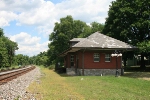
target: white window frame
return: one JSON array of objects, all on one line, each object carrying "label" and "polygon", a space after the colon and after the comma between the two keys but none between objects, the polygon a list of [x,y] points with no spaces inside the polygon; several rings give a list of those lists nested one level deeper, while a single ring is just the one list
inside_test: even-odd
[{"label": "white window frame", "polygon": [[111,62],[111,54],[105,54],[105,62]]},{"label": "white window frame", "polygon": [[[100,62],[100,54],[99,53],[95,53],[94,52],[93,57],[94,62]],[[99,60],[96,60],[97,59]]]}]

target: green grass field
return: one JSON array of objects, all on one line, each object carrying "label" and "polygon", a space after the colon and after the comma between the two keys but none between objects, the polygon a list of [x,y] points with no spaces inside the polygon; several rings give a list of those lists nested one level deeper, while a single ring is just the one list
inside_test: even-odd
[{"label": "green grass field", "polygon": [[130,76],[129,75],[121,76],[122,77],[109,76],[69,76],[62,74],[60,75],[51,70],[44,68],[41,67],[42,77],[41,75],[40,81],[36,81],[31,84],[28,89],[29,92],[34,94],[36,96],[37,100],[149,100],[150,98],[150,81],[136,78],[130,78]]}]

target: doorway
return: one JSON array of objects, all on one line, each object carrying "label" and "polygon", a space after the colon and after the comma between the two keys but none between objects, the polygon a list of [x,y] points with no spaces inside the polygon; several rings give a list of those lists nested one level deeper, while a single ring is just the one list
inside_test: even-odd
[{"label": "doorway", "polygon": [[70,56],[71,68],[75,67],[74,66],[74,55],[72,55]]}]

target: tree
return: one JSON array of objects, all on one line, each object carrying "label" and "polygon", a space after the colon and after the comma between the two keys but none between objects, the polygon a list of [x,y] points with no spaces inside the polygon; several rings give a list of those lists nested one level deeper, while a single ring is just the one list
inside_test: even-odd
[{"label": "tree", "polygon": [[98,32],[96,31],[102,32],[103,28],[104,28],[104,24],[101,24],[96,22],[92,22],[91,25],[91,33]]},{"label": "tree", "polygon": [[[110,7],[108,14],[108,18],[106,18],[105,26],[103,32],[103,33],[115,38],[122,41],[129,43],[138,47],[142,45],[144,46],[143,43],[149,43],[144,41],[149,41],[150,37],[150,1],[148,0],[127,0],[115,0],[117,1],[113,1],[111,6]],[[141,68],[145,68],[144,57],[147,52],[150,52],[150,51],[142,49],[140,49],[141,57]],[[139,44],[141,45],[138,45]]]},{"label": "tree", "polygon": [[0,37],[2,37],[4,35],[3,30],[4,29],[0,28]]},{"label": "tree", "polygon": [[79,20],[75,20],[71,17],[73,16],[68,16],[60,19],[60,23],[56,22],[55,25],[53,32],[51,33],[49,37],[51,37],[48,39],[52,42],[48,45],[49,49],[48,52],[49,64],[56,64],[56,67],[59,61],[62,66],[63,60],[63,59],[57,56],[61,53],[66,50],[70,47],[68,43],[69,41],[70,40],[74,38],[84,38],[97,31],[102,31],[104,25],[102,24],[100,24],[96,22],[91,23],[91,26],[86,24],[85,22]]},{"label": "tree", "polygon": [[30,57],[26,55],[21,54],[17,54],[16,56],[15,54],[15,59],[13,60],[15,64],[20,65],[18,66],[23,66],[31,64],[30,63]]},{"label": "tree", "polygon": [[15,54],[15,50],[18,50],[18,44],[16,42],[12,41],[7,37],[3,37],[2,39],[5,43],[5,45],[7,52],[8,58],[9,66],[11,66],[13,58]]},{"label": "tree", "polygon": [[84,33],[87,34],[85,29],[87,29],[88,25],[86,25],[86,23],[79,20],[75,20],[71,17],[73,16],[68,16],[64,18],[62,18],[60,19],[60,23],[56,22],[55,25],[53,32],[51,33],[49,37],[50,37],[49,40],[52,41],[48,46],[49,46],[48,54],[49,60],[50,65],[52,63],[58,64],[56,63],[61,62],[63,62],[63,59],[62,59],[57,56],[65,50],[69,48],[69,46],[68,42],[71,38],[72,39],[76,37],[76,39],[79,35]]},{"label": "tree", "polygon": [[[142,54],[142,53],[145,53],[143,55],[148,58],[150,57],[150,41],[143,41],[143,42],[137,44],[139,48],[140,52]],[[142,61],[144,61],[144,57],[141,57]],[[142,56],[142,55],[141,56]]]},{"label": "tree", "polygon": [[29,64],[42,65],[46,67],[48,66],[48,59],[47,52],[43,51],[45,52],[41,52],[35,56],[31,57],[30,57],[28,62]]},{"label": "tree", "polygon": [[2,37],[0,37],[0,67],[4,67],[8,66],[9,62],[8,64],[8,56],[6,47],[5,43],[2,39]]},{"label": "tree", "polygon": [[13,58],[15,54],[15,50],[19,49],[18,48],[17,46],[18,46],[16,42],[11,41],[9,38],[4,36],[3,28],[2,30],[0,27],[0,61],[1,59],[0,63],[0,67],[10,67],[12,63]]}]

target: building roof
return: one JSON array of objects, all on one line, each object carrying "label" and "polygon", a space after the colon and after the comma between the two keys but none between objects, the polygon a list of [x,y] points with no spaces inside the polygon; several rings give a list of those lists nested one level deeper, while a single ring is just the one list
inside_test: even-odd
[{"label": "building roof", "polygon": [[84,39],[81,39],[83,40],[79,42],[73,46],[71,47],[82,47],[86,48],[87,47],[88,48],[89,47],[104,48],[120,48],[118,49],[125,48],[135,48],[135,47],[119,40],[115,39],[105,35],[98,32],[96,32],[92,34],[91,35]]},{"label": "building roof", "polygon": [[130,50],[137,49],[137,47],[133,46],[121,41],[105,35],[98,32],[96,32],[92,34],[86,38],[75,38],[69,41],[72,42],[79,42],[77,43],[67,50],[65,51],[61,54],[60,55],[60,56],[64,56],[65,55],[69,52],[75,52],[82,49],[98,50],[124,50],[128,51]]},{"label": "building roof", "polygon": [[71,42],[77,42],[82,41],[86,38],[73,38],[73,39],[69,41]]}]

